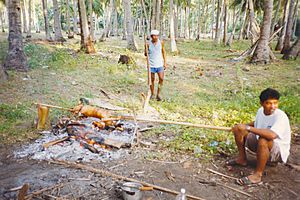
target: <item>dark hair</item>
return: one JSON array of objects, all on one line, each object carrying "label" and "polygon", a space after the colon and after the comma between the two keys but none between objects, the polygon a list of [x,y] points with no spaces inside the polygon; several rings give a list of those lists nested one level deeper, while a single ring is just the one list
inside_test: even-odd
[{"label": "dark hair", "polygon": [[269,99],[275,99],[279,100],[280,96],[280,95],[278,91],[271,88],[266,88],[268,89],[263,90],[260,95],[259,98],[260,98],[260,102],[263,102]]}]

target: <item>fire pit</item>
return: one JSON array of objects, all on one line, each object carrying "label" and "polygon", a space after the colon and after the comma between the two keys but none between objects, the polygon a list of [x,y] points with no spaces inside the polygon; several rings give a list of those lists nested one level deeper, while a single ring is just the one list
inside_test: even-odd
[{"label": "fire pit", "polygon": [[22,158],[27,157],[38,160],[48,160],[54,158],[69,161],[85,161],[98,160],[104,162],[114,159],[117,159],[129,152],[128,149],[134,142],[136,137],[135,132],[135,124],[125,121],[119,121],[110,126],[108,126],[104,129],[99,128],[98,124],[102,122],[98,118],[89,117],[78,120],[71,120],[67,118],[63,118],[55,125],[51,131],[42,131],[43,136],[35,141],[35,142],[24,146],[16,151],[14,154],[16,158]]}]

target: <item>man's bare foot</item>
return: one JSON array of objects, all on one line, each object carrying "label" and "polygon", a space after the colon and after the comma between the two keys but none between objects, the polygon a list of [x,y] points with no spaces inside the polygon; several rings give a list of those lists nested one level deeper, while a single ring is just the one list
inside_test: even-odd
[{"label": "man's bare foot", "polygon": [[225,165],[228,166],[238,166],[236,165],[241,166],[247,166],[247,161],[244,161],[240,160],[237,158],[238,159],[234,159],[226,161]]},{"label": "man's bare foot", "polygon": [[162,101],[162,98],[159,96],[157,96],[156,99],[158,101]]}]

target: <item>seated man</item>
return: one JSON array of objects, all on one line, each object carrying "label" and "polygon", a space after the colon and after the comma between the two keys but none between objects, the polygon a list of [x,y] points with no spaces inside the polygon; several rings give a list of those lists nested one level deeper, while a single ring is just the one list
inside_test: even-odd
[{"label": "seated man", "polygon": [[278,105],[280,96],[279,92],[273,89],[268,88],[260,93],[260,103],[262,107],[257,112],[255,121],[247,124],[240,124],[236,125],[232,128],[235,138],[236,144],[238,149],[239,155],[236,159],[226,162],[226,164],[231,166],[236,165],[247,166],[247,161],[245,147],[248,147],[251,151],[256,152],[257,160],[257,165],[254,173],[246,177],[237,180],[237,183],[241,185],[247,185],[260,183],[262,178],[263,172],[268,161],[273,162],[286,162],[289,155],[290,148],[291,134],[290,126],[288,117],[282,110],[278,109]]}]

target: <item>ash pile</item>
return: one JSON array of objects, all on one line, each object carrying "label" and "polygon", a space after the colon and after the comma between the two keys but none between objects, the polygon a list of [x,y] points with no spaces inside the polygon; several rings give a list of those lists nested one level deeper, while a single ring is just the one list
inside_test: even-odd
[{"label": "ash pile", "polygon": [[112,120],[104,123],[99,118],[89,117],[85,117],[77,120],[72,120],[69,118],[63,118],[58,121],[56,125],[53,126],[51,131],[42,131],[43,136],[35,141],[35,142],[24,146],[15,152],[14,154],[16,158],[23,158],[28,157],[37,160],[42,160],[57,159],[69,161],[78,161],[89,162],[95,160],[105,162],[111,160],[118,159],[128,154],[130,148],[136,139],[135,131],[137,127],[133,123],[122,120]]}]

